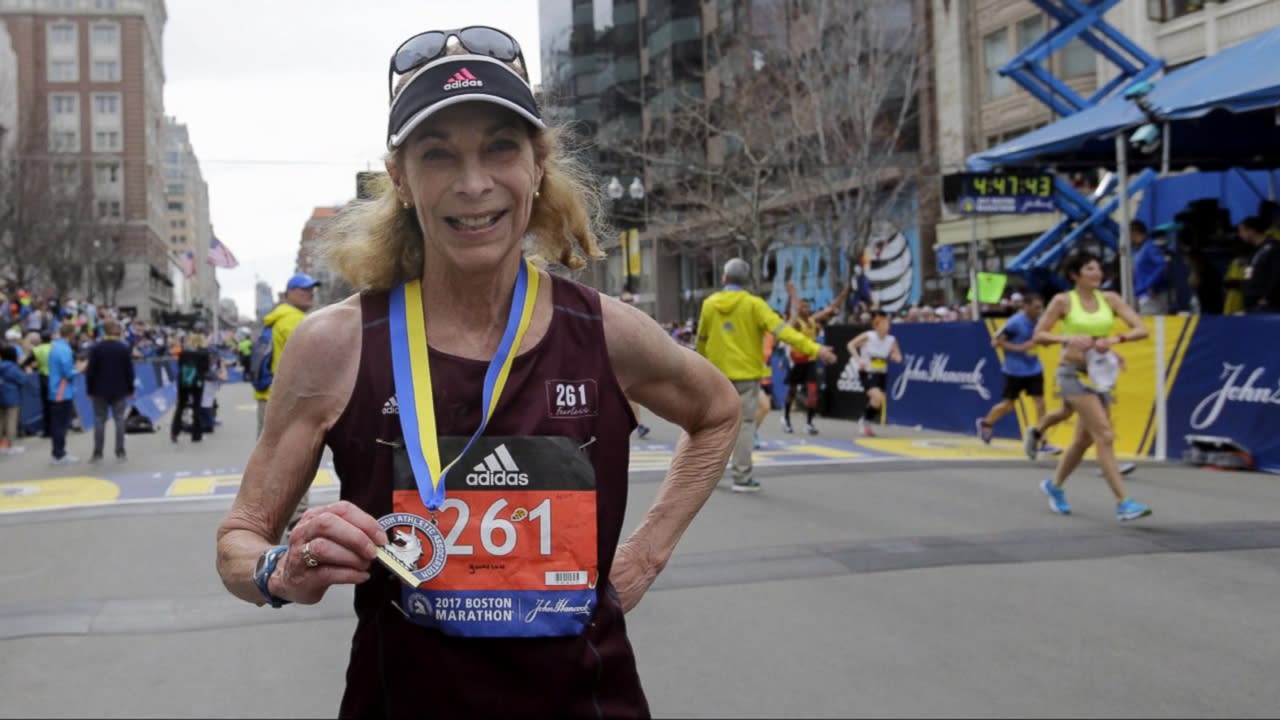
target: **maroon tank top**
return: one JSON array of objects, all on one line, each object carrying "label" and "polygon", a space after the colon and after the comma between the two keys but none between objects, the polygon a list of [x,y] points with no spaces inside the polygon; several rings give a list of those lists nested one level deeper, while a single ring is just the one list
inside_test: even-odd
[{"label": "maroon tank top", "polygon": [[[400,599],[400,582],[375,562],[370,580],[355,589],[356,626],[340,713],[341,717],[648,717],[649,711],[638,676],[620,604],[608,578],[624,519],[630,434],[635,423],[608,358],[597,291],[552,275],[553,318],[541,342],[514,360],[507,387],[484,435],[565,438],[583,447],[595,474],[599,577],[596,607],[586,630],[579,636],[534,638],[458,638],[414,624],[391,602]],[[326,437],[341,484],[341,496],[377,518],[392,511],[394,445],[403,442],[391,364],[387,293],[362,295],[362,346],[357,380],[347,407]],[[429,351],[438,434],[442,437],[469,437],[480,422],[481,391],[487,363]],[[579,401],[567,408],[555,392],[564,381],[591,388],[585,408]]]}]

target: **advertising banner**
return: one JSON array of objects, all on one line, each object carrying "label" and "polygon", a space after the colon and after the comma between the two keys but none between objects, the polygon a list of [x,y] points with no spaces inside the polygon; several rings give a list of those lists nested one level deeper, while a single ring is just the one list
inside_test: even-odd
[{"label": "advertising banner", "polygon": [[824,332],[824,343],[833,347],[837,355],[837,363],[825,368],[826,378],[826,399],[824,415],[852,420],[860,418],[865,408],[866,396],[858,375],[858,368],[851,362],[847,346],[850,341],[869,328],[863,325],[828,325]]},{"label": "advertising banner", "polygon": [[[904,360],[901,365],[889,364],[888,421],[893,424],[913,426],[922,425],[931,429],[967,433],[974,432],[975,420],[985,415],[999,399],[1003,379],[987,328],[981,322],[953,322],[949,323],[896,324],[889,330],[897,339]],[[997,435],[1014,438],[1018,431],[1016,418],[1011,415],[996,424]]]},{"label": "advertising banner", "polygon": [[1280,473],[1280,316],[1201,316],[1195,324],[1179,366],[1171,367],[1168,402],[1169,459],[1178,459],[1186,448],[1186,435],[1206,435],[1230,438],[1246,448],[1253,456],[1258,469]]}]

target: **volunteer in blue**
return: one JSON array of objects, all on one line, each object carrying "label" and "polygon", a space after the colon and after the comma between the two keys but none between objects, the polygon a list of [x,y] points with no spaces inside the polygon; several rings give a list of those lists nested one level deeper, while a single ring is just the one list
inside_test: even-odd
[{"label": "volunteer in blue", "polygon": [[[1112,348],[1120,344],[1144,339],[1149,335],[1139,316],[1118,294],[1100,289],[1103,278],[1101,259],[1091,253],[1078,251],[1068,257],[1064,265],[1067,276],[1075,284],[1072,290],[1055,296],[1036,325],[1035,340],[1042,344],[1062,345],[1060,365],[1056,374],[1057,384],[1065,402],[1078,414],[1074,438],[1060,457],[1054,476],[1041,482],[1041,489],[1048,498],[1051,510],[1067,516],[1072,510],[1062,485],[1079,464],[1090,446],[1094,447],[1104,476],[1117,501],[1116,517],[1123,522],[1151,515],[1151,508],[1127,496],[1115,452],[1115,430],[1110,417],[1111,392],[1118,378],[1121,362]],[[1112,334],[1117,316],[1128,327],[1123,333]],[[1055,326],[1061,319],[1063,327],[1057,332]]]},{"label": "volunteer in blue", "polygon": [[[547,259],[575,271],[601,255],[592,228],[598,185],[573,164],[539,114],[516,40],[492,27],[415,34],[391,58],[387,178],[371,187],[374,199],[351,205],[333,222],[325,252],[328,263],[360,293],[317,312],[298,325],[280,360],[262,435],[250,458],[236,501],[219,529],[217,568],[230,592],[256,604],[316,603],[332,585],[355,584],[356,623],[340,715],[400,717],[645,717],[649,713],[623,620],[670,558],[677,542],[721,477],[740,422],[737,393],[722,375],[635,308],[541,269]],[[683,429],[669,472],[646,516],[626,541],[620,543],[627,494],[628,436],[635,426],[628,397]],[[274,545],[328,446],[341,482],[341,502],[307,510],[283,547]]]}]

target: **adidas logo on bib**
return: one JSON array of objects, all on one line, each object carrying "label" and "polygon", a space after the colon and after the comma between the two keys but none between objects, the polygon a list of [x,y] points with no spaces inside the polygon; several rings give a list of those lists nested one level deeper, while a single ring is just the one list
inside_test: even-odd
[{"label": "adidas logo on bib", "polygon": [[399,415],[398,399],[393,395],[385,402],[382,408],[382,415]]},{"label": "adidas logo on bib", "polygon": [[529,482],[528,474],[520,471],[513,458],[503,443],[485,456],[482,462],[475,465],[472,472],[468,473],[464,479],[468,486],[527,486]]}]

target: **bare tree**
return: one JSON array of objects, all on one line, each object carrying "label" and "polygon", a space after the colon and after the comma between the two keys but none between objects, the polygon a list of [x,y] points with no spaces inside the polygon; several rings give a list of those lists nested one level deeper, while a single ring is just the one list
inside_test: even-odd
[{"label": "bare tree", "polygon": [[885,234],[884,225],[901,227],[909,219],[904,197],[918,177],[918,94],[921,78],[922,23],[913,17],[912,0],[863,0],[854,4],[837,0],[815,0],[793,19],[790,64],[793,69],[791,120],[808,141],[798,146],[788,169],[788,183],[808,226],[818,228],[828,259],[828,276],[834,293],[846,279],[839,277],[842,257],[857,258],[872,239]]},{"label": "bare tree", "polygon": [[100,215],[120,211],[120,205],[97,207],[94,200],[92,167],[79,152],[61,152],[49,149],[53,141],[46,118],[31,104],[27,104],[19,122],[22,131],[0,156],[0,257],[9,282],[20,287],[48,286],[60,295],[82,287],[94,253],[93,244],[101,232]]},{"label": "bare tree", "polygon": [[752,264],[754,285],[763,277],[765,255],[782,227],[802,221],[825,250],[828,279],[834,294],[840,290],[842,257],[856,257],[887,220],[901,226],[904,193],[915,177],[921,34],[912,14],[913,0],[814,0],[803,3],[754,3],[731,32],[711,31],[706,36],[706,70],[698,69],[695,81],[666,87],[645,103],[650,112],[642,139],[603,125],[595,136],[605,165],[613,158],[642,160],[649,172],[650,198],[648,215],[677,246],[705,246],[710,240],[736,244]]}]

